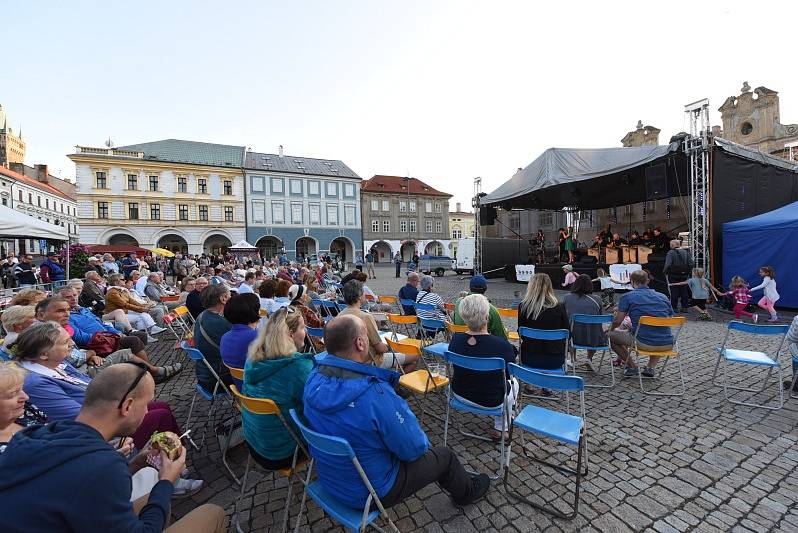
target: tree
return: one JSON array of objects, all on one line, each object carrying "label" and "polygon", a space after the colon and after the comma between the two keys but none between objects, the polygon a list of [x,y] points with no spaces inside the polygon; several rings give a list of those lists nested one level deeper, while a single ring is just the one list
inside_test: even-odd
[{"label": "tree", "polygon": [[[69,247],[69,275],[70,279],[79,278],[83,278],[88,267],[88,259],[92,254],[87,246],[80,244],[71,244]],[[67,249],[64,245],[60,251],[60,258],[61,264],[66,270],[66,253]]]}]

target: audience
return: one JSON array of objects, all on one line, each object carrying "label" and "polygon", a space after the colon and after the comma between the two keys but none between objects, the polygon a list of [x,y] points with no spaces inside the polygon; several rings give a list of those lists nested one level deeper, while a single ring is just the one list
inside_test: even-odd
[{"label": "audience", "polygon": [[274,278],[270,278],[263,281],[258,289],[258,293],[260,300],[261,309],[263,309],[269,314],[271,314],[280,308],[281,306],[276,303],[274,299],[277,282]]},{"label": "audience", "polygon": [[[353,315],[363,322],[368,335],[369,351],[373,363],[377,366],[383,368],[395,368],[395,361],[392,353],[385,356],[389,349],[379,332],[376,322],[373,316],[366,312],[362,311],[361,307],[365,301],[362,288],[362,282],[352,279],[343,285],[342,294],[347,307],[337,315]],[[401,364],[408,363],[405,358]],[[397,363],[400,358],[396,357]]]},{"label": "audience", "polygon": [[18,305],[22,306],[35,305],[45,298],[46,298],[47,294],[46,292],[38,289],[28,288],[19,291],[11,300],[10,305]]},{"label": "audience", "polygon": [[276,284],[274,294],[274,301],[277,309],[288,306],[291,302],[288,293],[293,283],[291,281],[284,279],[279,279]]},{"label": "audience", "polygon": [[[197,317],[194,327],[193,336],[196,348],[202,353],[205,359],[223,382],[227,385],[232,384],[232,378],[227,368],[223,365],[220,350],[221,337],[233,327],[223,315],[225,306],[230,298],[230,292],[225,284],[209,285],[202,292],[202,304],[205,310]],[[204,363],[195,365],[198,384],[208,391],[213,391],[216,385],[216,380]]]},{"label": "audience", "polygon": [[186,305],[186,301],[189,294],[191,292],[195,289],[195,279],[190,277],[184,277],[179,284],[181,290],[179,295],[178,304],[180,306]]},{"label": "audience", "polygon": [[31,425],[44,424],[47,420],[46,415],[28,401],[30,397],[22,390],[26,372],[15,363],[0,362],[0,455],[5,451],[13,435],[22,429]]},{"label": "audience", "polygon": [[441,296],[434,292],[433,286],[434,282],[433,277],[426,275],[420,278],[420,285],[421,289],[418,293],[415,300],[417,304],[424,304],[433,306],[433,310],[417,310],[416,314],[421,318],[441,320],[445,322],[448,318]]},{"label": "audience", "polygon": [[114,274],[109,277],[109,287],[106,296],[106,311],[110,313],[118,309],[126,313],[131,324],[137,329],[144,330],[153,335],[157,334],[165,330],[157,325],[151,315],[150,317],[149,310],[156,304],[152,303],[143,303],[133,296],[125,281],[121,276]]},{"label": "audience", "polygon": [[30,326],[35,320],[35,306],[31,305],[14,305],[5,309],[2,313],[2,324],[3,328],[6,333],[2,346],[7,353],[10,353],[17,340],[19,334]]},{"label": "audience", "polygon": [[[223,316],[231,325],[230,330],[223,334],[219,343],[220,347],[219,351],[224,364],[231,368],[243,369],[247,358],[247,353],[250,345],[257,335],[257,330],[260,319],[259,313],[260,309],[260,302],[258,297],[252,293],[245,293],[232,296],[224,306]],[[242,381],[232,378],[239,390],[242,386]]]},{"label": "audience", "polygon": [[197,318],[205,309],[201,295],[205,289],[209,286],[209,282],[207,278],[203,277],[198,277],[195,282],[195,287],[193,291],[189,292],[186,298],[186,305],[192,317],[196,320]]},{"label": "audience", "polygon": [[[291,301],[291,306],[298,310],[302,315],[306,325],[315,328],[324,328],[324,320],[312,309],[308,306],[309,298],[305,291],[305,286],[301,285],[292,285],[289,291],[289,297]],[[308,337],[305,346],[309,350],[311,341],[317,352],[323,351],[323,342],[321,339]]]},{"label": "audience", "polygon": [[[593,295],[593,283],[591,277],[585,274],[580,274],[572,284],[571,292],[564,297],[563,303],[568,316],[572,318],[574,314],[594,315],[601,315],[603,311],[601,298]],[[585,324],[577,323],[571,325],[571,333],[574,344],[586,346],[599,346],[606,345],[607,339],[601,324]],[[592,359],[597,350],[587,350],[587,360],[585,364],[588,370],[595,372],[596,368],[593,365]],[[575,352],[571,350],[571,361],[574,360]]]},{"label": "audience", "polygon": [[[507,331],[497,310],[489,301],[489,309],[488,332],[491,335],[507,340]],[[487,280],[481,275],[476,275],[471,278],[469,284],[470,294],[479,294],[484,295],[487,290]],[[459,307],[462,298],[458,298],[455,302],[452,320],[455,325],[462,325],[467,324],[462,317]]]},{"label": "audience", "polygon": [[244,280],[239,284],[237,291],[239,294],[243,294],[247,293],[254,294],[253,287],[255,283],[256,275],[254,271],[248,271],[244,276]]},{"label": "audience", "polygon": [[[398,291],[398,298],[415,302],[418,294],[418,287],[420,279],[419,275],[415,272],[410,272],[407,277],[407,283]],[[407,305],[402,305],[403,314],[408,315],[416,315],[415,307]]]},{"label": "audience", "polygon": [[[518,326],[544,330],[550,330],[569,329],[569,319],[564,305],[559,303],[553,290],[551,281],[548,275],[543,273],[533,274],[529,281],[526,293],[519,307]],[[521,337],[520,355],[522,364],[528,367],[547,370],[562,369],[565,363],[565,356],[566,340],[553,341],[529,339]]]},{"label": "audience", "polygon": [[[414,413],[393,389],[400,376],[395,372],[370,365],[369,340],[365,324],[352,315],[340,315],[327,323],[324,339],[329,355],[317,363],[304,386],[304,414],[312,430],[346,439],[354,450],[367,476],[385,507],[392,507],[434,481],[449,493],[456,505],[467,505],[485,496],[491,482],[486,474],[469,475],[449,447],[431,447]],[[348,457],[323,454],[311,448],[321,485],[343,503],[354,508],[362,508],[370,495]]]}]

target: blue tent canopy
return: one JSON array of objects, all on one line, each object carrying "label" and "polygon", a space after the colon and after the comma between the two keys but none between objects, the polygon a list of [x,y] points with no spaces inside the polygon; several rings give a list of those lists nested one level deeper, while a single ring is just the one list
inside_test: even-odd
[{"label": "blue tent canopy", "polygon": [[[762,266],[769,265],[775,269],[780,297],[777,306],[798,308],[798,277],[792,275],[792,270],[798,262],[798,202],[794,202],[778,209],[746,219],[723,224],[723,280],[726,287],[734,275],[740,275],[753,286],[762,282],[757,270]],[[754,295],[755,302],[763,295],[758,290]]]}]

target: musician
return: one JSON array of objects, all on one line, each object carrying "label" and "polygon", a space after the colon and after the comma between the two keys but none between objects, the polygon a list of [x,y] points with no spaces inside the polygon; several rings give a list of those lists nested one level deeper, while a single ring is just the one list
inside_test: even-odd
[{"label": "musician", "polygon": [[562,261],[565,254],[565,247],[566,233],[564,228],[560,227],[558,230],[558,251],[559,253],[558,257],[559,261]]},{"label": "musician", "polygon": [[654,240],[654,236],[653,231],[651,228],[646,228],[644,232],[642,237],[644,246],[649,246],[649,247],[653,245]]},{"label": "musician", "polygon": [[539,229],[536,236],[535,240],[537,247],[537,255],[538,263],[542,264],[545,263],[545,234],[543,230]]},{"label": "musician", "polygon": [[567,230],[565,234],[565,249],[568,254],[568,263],[570,264],[574,263],[575,259],[574,255],[574,251],[576,247],[577,240],[576,233],[573,226],[568,226]]},{"label": "musician", "polygon": [[670,248],[670,239],[666,233],[659,227],[655,227],[653,231],[654,238],[652,245],[654,252],[666,253]]},{"label": "musician", "polygon": [[636,246],[645,244],[644,243],[644,242],[640,235],[637,231],[633,231],[630,236],[628,244],[631,246]]},{"label": "musician", "polygon": [[604,245],[604,238],[602,234],[601,233],[599,234],[594,236],[593,239],[593,243],[590,247],[590,248],[597,249],[601,249]]},{"label": "musician", "polygon": [[619,248],[628,244],[627,240],[622,238],[619,233],[613,233],[611,242],[607,246],[611,248]]}]

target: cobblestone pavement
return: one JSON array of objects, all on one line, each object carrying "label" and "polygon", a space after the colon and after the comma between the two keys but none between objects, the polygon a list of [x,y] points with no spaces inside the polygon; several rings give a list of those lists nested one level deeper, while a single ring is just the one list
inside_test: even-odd
[{"label": "cobblestone pavement", "polygon": [[[724,338],[726,315],[712,322],[689,321],[679,343],[688,387],[683,398],[657,398],[641,394],[637,381],[620,380],[613,389],[586,389],[590,471],[583,483],[580,513],[573,521],[558,520],[508,498],[501,484],[494,485],[485,499],[459,510],[435,484],[388,511],[401,531],[522,531],[656,531],[662,533],[676,531],[798,531],[798,509],[794,504],[798,488],[798,400],[787,400],[783,409],[776,412],[733,405],[724,400],[723,390],[710,382],[718,345]],[[205,488],[191,499],[175,501],[173,512],[177,518],[200,503],[211,502],[224,506],[230,516],[239,491],[228,477],[221,463],[219,448],[210,429],[205,447],[199,452],[190,450],[189,468],[206,482]],[[278,531],[287,491],[286,480],[254,468],[242,504],[242,529],[252,531]],[[562,509],[562,497],[573,490],[573,480],[513,453],[509,485],[533,499]],[[498,466],[498,446],[461,436],[450,432],[449,444],[469,468],[491,473]],[[182,424],[186,417],[196,381],[190,367],[161,388],[159,398],[169,400]],[[526,438],[526,449],[537,458],[571,459],[571,449],[534,437]],[[342,531],[312,502],[302,522],[302,531]],[[498,305],[507,305],[521,285],[491,279],[488,295]],[[467,277],[449,275],[436,280],[437,288],[447,300],[467,286]],[[382,267],[369,285],[378,293],[395,293],[400,283]],[[488,420],[471,415],[455,414],[454,425],[478,433],[486,431]],[[443,424],[428,416],[422,423],[433,446],[443,444]],[[149,347],[158,361],[184,357],[165,341]],[[228,454],[235,471],[243,474],[247,451],[241,445]],[[674,386],[675,367],[669,367],[665,377],[655,385],[663,390]],[[774,378],[765,393],[757,394],[755,400],[772,401],[778,397]],[[737,382],[756,374],[756,368],[730,372],[730,380]],[[770,345],[739,337],[737,347],[763,349]],[[443,415],[443,398],[434,396],[426,402],[436,414]],[[545,401],[539,404],[560,410],[563,402]],[[204,416],[208,405],[200,398],[196,409]],[[789,357],[782,354],[782,369],[789,374]],[[291,517],[297,516],[299,498],[295,498]],[[192,422],[196,440],[202,429]],[[521,443],[516,437],[513,449],[517,453]],[[230,416],[229,406],[220,415]],[[587,375],[588,382],[601,379]]]}]

